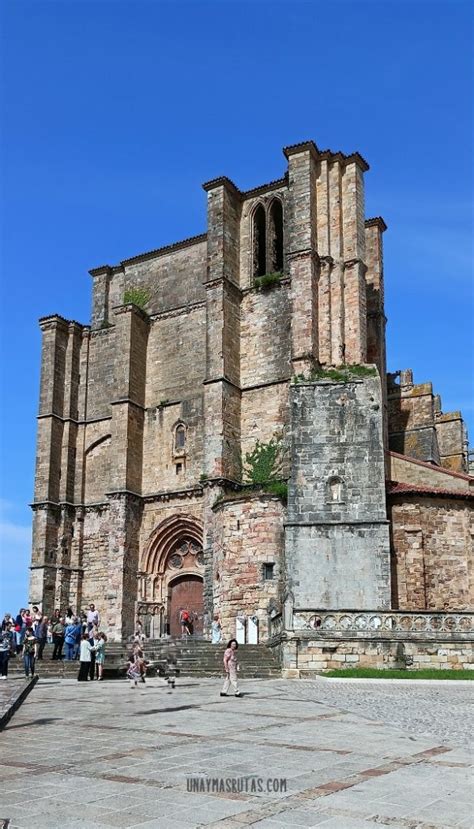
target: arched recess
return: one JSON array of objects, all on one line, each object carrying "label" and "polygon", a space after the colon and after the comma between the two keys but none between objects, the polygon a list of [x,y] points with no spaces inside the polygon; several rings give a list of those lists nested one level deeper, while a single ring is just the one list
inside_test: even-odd
[{"label": "arched recess", "polygon": [[[193,516],[176,514],[162,521],[150,535],[142,553],[138,577],[138,615],[144,615],[150,612],[160,615],[160,635],[166,634],[179,635],[179,608],[187,605],[194,623],[194,632],[198,634],[202,633],[204,612],[203,597],[204,559],[202,550],[203,534],[201,523]],[[155,623],[152,630],[157,631],[159,623]]]},{"label": "arched recess", "polygon": [[259,202],[254,211],[252,217],[252,240],[253,262],[253,278],[264,275],[266,272],[266,217],[263,205]]},{"label": "arched recess", "polygon": [[268,213],[268,257],[269,261],[268,272],[282,272],[283,268],[283,210],[281,201],[277,198],[273,198]]},{"label": "arched recess", "polygon": [[110,453],[111,435],[107,434],[92,442],[86,450],[85,455],[84,503],[96,503],[104,500],[105,492],[110,488]]}]

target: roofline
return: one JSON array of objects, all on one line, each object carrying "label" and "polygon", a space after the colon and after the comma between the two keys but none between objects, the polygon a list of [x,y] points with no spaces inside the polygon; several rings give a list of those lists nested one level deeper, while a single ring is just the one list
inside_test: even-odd
[{"label": "roofline", "polygon": [[413,496],[433,498],[457,499],[470,500],[474,501],[474,493],[469,490],[452,490],[440,489],[415,485],[410,483],[394,481],[386,481],[386,491],[387,497],[398,497]]},{"label": "roofline", "polygon": [[203,233],[156,249],[137,255],[121,261],[120,264],[115,266],[105,265],[89,270],[90,275],[94,277],[104,273],[111,274],[120,270],[125,266],[130,264],[148,260],[148,259],[153,258],[204,242],[207,240],[207,233]]},{"label": "roofline", "polygon": [[382,217],[378,216],[378,217],[369,218],[365,220],[365,228],[374,226],[378,227],[381,232],[387,231],[387,225]]},{"label": "roofline", "polygon": [[474,476],[466,475],[468,474],[453,471],[441,466],[436,466],[430,463],[423,461],[389,450],[388,453],[389,455],[429,469],[432,471],[440,472],[449,476],[459,478],[474,483]]},{"label": "roofline", "polygon": [[365,172],[370,169],[369,165],[360,153],[357,152],[347,155],[339,151],[335,152],[328,149],[320,150],[317,146],[314,141],[310,140],[287,146],[283,148],[283,153],[288,160],[291,155],[308,151],[312,154],[315,160],[341,161],[346,166],[352,163],[356,163]]}]

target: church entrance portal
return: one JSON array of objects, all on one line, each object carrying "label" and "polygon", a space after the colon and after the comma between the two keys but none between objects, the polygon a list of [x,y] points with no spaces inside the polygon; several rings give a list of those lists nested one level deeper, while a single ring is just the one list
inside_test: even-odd
[{"label": "church entrance portal", "polygon": [[203,596],[203,581],[201,577],[196,575],[184,575],[178,577],[171,582],[169,586],[169,597],[168,601],[169,615],[169,630],[172,637],[181,637],[180,610],[185,608],[189,613],[192,623],[192,631],[194,635],[202,635],[203,631],[203,615],[204,611]]},{"label": "church entrance portal", "polygon": [[159,524],[150,536],[142,555],[138,579],[137,616],[141,620],[145,634],[151,638],[157,638],[164,635],[181,636],[181,628],[179,617],[181,609],[187,609],[191,617],[194,635],[202,636],[204,624],[203,582],[204,568],[204,557],[202,547],[202,526],[194,517],[180,514],[172,516]]}]

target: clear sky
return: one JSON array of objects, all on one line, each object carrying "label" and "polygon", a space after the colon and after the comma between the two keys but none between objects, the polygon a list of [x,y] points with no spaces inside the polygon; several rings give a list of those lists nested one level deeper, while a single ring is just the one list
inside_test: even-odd
[{"label": "clear sky", "polygon": [[91,267],[116,261],[205,231],[205,195],[200,184],[223,173],[245,189],[281,176],[285,170],[282,146],[312,138],[318,146],[348,153],[358,150],[372,166],[366,177],[366,216],[382,215],[390,228],[385,235],[386,303],[389,371],[412,366],[417,381],[432,380],[446,410],[462,408],[474,439],[472,304],[472,6],[459,0],[379,0],[192,2],[149,0],[18,0],[1,4],[2,99],[1,170],[2,175],[1,434],[0,612],[16,609],[26,601],[30,538],[40,354],[39,317],[53,313],[88,323],[90,307]]}]

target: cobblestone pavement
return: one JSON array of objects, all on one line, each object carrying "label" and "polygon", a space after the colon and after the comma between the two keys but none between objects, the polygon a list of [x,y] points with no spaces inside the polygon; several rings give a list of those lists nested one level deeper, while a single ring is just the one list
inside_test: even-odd
[{"label": "cobblestone pavement", "polygon": [[[269,829],[322,826],[326,829],[437,829],[472,828],[472,757],[468,743],[471,688],[455,683],[414,685],[323,681],[243,680],[243,699],[219,698],[219,681],[182,679],[173,692],[157,678],[134,690],[125,681],[79,684],[73,680],[41,680],[0,736],[0,818],[10,818],[10,829],[107,829],[125,827],[145,829],[243,829],[248,826]],[[223,778],[230,790],[221,791],[217,779]],[[286,790],[278,783],[286,778]]]}]

